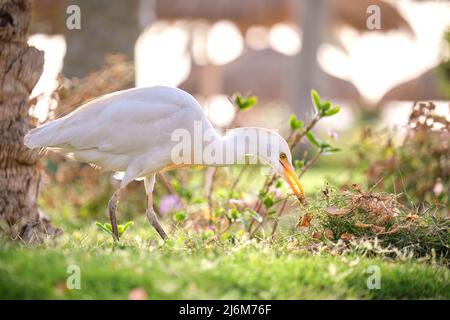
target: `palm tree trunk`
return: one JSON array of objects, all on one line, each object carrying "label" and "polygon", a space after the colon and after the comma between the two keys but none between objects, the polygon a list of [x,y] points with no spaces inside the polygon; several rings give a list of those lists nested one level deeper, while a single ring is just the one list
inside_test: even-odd
[{"label": "palm tree trunk", "polygon": [[51,227],[49,220],[41,217],[39,213],[37,203],[40,175],[36,165],[39,158],[39,154],[28,149],[23,145],[23,137],[29,129],[28,120],[28,101],[31,91],[37,82],[43,70],[44,57],[43,52],[27,45],[27,34],[30,21],[31,0],[0,0],[0,226],[7,234],[16,239],[21,239],[27,242],[41,242],[46,234],[50,234],[57,231]]}]

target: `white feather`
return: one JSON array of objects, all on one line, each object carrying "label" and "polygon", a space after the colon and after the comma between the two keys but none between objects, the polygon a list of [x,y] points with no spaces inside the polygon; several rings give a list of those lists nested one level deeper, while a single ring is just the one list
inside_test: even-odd
[{"label": "white feather", "polygon": [[46,148],[65,153],[71,153],[74,159],[91,163],[106,170],[119,171],[126,171],[133,165],[133,179],[143,174],[148,173],[170,164],[171,151],[175,142],[170,143],[172,132],[176,129],[183,128],[192,132],[194,121],[201,121],[206,128],[212,127],[198,102],[189,94],[179,89],[159,86],[155,87],[130,89],[112,93],[91,101],[66,116],[43,125],[30,131],[25,137],[24,143],[31,148]]}]

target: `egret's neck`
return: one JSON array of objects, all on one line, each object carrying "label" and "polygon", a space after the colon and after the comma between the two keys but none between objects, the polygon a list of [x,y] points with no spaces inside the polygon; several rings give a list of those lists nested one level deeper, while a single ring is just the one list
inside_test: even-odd
[{"label": "egret's neck", "polygon": [[[260,156],[265,156],[260,154],[261,138],[261,132],[265,129],[255,128],[237,128],[228,131],[225,135],[216,139],[215,144],[215,150],[222,150],[222,154],[216,154],[214,163],[211,165],[224,166],[238,164],[242,164],[250,162],[256,164]],[[208,155],[208,147],[206,147],[204,154]]]}]

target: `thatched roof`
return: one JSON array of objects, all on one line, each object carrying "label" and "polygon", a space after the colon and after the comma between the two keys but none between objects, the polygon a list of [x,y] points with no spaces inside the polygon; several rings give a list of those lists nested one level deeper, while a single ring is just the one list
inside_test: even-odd
[{"label": "thatched roof", "polygon": [[360,31],[368,31],[366,24],[367,19],[369,15],[367,12],[367,8],[371,5],[375,5],[379,6],[381,14],[381,31],[387,31],[399,29],[404,30],[412,34],[414,33],[410,25],[400,13],[395,6],[387,2],[380,0],[331,0],[334,12],[334,23],[340,25],[348,25]]},{"label": "thatched roof", "polygon": [[195,0],[191,1],[181,0],[157,0],[155,8],[156,16],[161,19],[204,19],[213,22],[226,19],[231,20],[237,24],[241,30],[245,30],[250,26],[255,24],[269,26],[279,22],[295,20],[295,10],[293,0],[247,0],[243,1],[233,0]]},{"label": "thatched roof", "polygon": [[[259,25],[270,26],[280,22],[298,23],[297,0],[166,0],[155,0],[155,11],[158,18],[170,20],[181,19],[203,19],[213,22],[225,19],[234,21],[243,33],[252,25]],[[382,31],[387,31],[395,29],[403,29],[412,33],[412,29],[407,22],[393,5],[382,0],[328,0],[333,21],[333,25],[348,25],[360,31],[367,31],[366,22],[368,15],[366,11],[369,5],[377,5],[381,8],[382,20]],[[44,22],[48,24],[48,33],[64,33],[64,23],[66,16],[65,9],[68,4],[80,4],[83,9],[90,8],[85,5],[86,1],[75,0],[71,1],[63,0],[34,0],[33,18],[35,22]],[[130,4],[133,8],[138,5],[139,0],[132,0]],[[137,13],[133,10],[126,14],[135,15],[137,20]],[[112,2],[109,6],[114,6],[116,2]]]},{"label": "thatched roof", "polygon": [[[157,17],[161,19],[204,19],[213,22],[225,19],[231,20],[237,24],[242,31],[245,31],[249,26],[257,24],[267,26],[283,22],[298,23],[297,0],[213,0],[156,0],[156,4],[155,9]],[[382,16],[382,31],[388,31],[394,29],[403,29],[413,32],[408,23],[393,5],[382,0],[328,0],[333,19],[333,25],[340,24],[349,25],[358,30],[363,31],[368,31],[366,24],[366,20],[368,16],[367,9],[369,5],[379,5]]]},{"label": "thatched roof", "polygon": [[[276,100],[285,100],[290,96],[291,90],[295,90],[290,76],[292,68],[295,64],[295,57],[287,56],[271,49],[257,50],[251,50],[249,49],[234,61],[221,67],[215,66],[215,68],[221,68],[217,72],[205,70],[208,66],[193,66],[189,77],[180,87],[192,93],[205,93],[205,85],[203,82],[207,82],[208,90],[207,94],[214,94],[223,93],[231,96],[237,89],[243,93],[250,92],[257,95],[262,104]],[[331,97],[344,100],[351,101],[356,104],[361,101],[359,92],[353,84],[345,80],[339,79],[328,74],[324,74],[324,81],[327,85],[327,94]],[[211,82],[217,82],[217,85],[211,84]],[[318,72],[324,73],[320,69]]]},{"label": "thatched roof", "polygon": [[430,69],[418,76],[417,78],[404,82],[393,88],[384,95],[379,104],[382,105],[388,101],[397,100],[417,101],[422,100],[440,100],[445,98],[439,89],[439,83],[438,68],[437,67]]}]

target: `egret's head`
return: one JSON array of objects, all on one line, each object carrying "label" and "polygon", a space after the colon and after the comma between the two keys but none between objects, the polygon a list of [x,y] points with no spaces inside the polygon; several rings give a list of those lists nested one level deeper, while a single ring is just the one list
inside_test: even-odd
[{"label": "egret's head", "polygon": [[280,175],[289,185],[302,204],[305,200],[305,195],[292,164],[292,158],[290,149],[285,139],[280,135],[277,132],[263,128],[249,127],[245,128],[237,128],[228,132],[224,139],[225,143],[238,148],[237,149],[238,160],[247,156],[253,156],[272,167],[274,171]]},{"label": "egret's head", "polygon": [[288,144],[282,136],[275,132],[271,132],[270,137],[269,148],[271,148],[270,157],[267,159],[270,165],[289,185],[301,203],[305,203],[305,194],[303,189],[300,183],[294,168],[292,164],[292,157],[290,149]]}]

